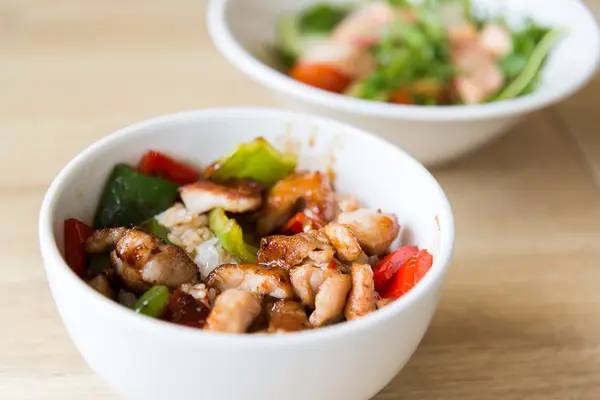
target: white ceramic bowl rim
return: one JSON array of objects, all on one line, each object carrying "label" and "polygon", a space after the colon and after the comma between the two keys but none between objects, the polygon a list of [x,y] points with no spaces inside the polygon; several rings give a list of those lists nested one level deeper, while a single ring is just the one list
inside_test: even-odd
[{"label": "white ceramic bowl rim", "polygon": [[39,221],[39,238],[41,251],[46,268],[69,282],[78,295],[95,297],[96,306],[104,308],[128,324],[138,324],[140,328],[161,330],[165,335],[185,335],[191,340],[227,341],[227,345],[242,346],[250,342],[268,346],[287,346],[296,343],[327,339],[334,339],[348,332],[368,329],[373,326],[408,307],[430,290],[434,281],[443,277],[449,265],[453,250],[454,238],[454,222],[451,208],[445,194],[433,176],[419,163],[401,149],[396,150],[424,174],[427,185],[435,186],[443,204],[440,214],[445,216],[445,225],[440,238],[440,253],[435,259],[431,269],[415,288],[389,306],[361,319],[334,325],[324,328],[283,335],[235,335],[202,331],[139,315],[98,293],[72,272],[64,260],[54,236],[54,217],[59,195],[72,176],[78,174],[88,157],[110,144],[126,139],[147,127],[169,121],[179,121],[189,119],[231,119],[260,114],[268,118],[309,118],[318,123],[335,124],[345,135],[356,136],[368,135],[370,140],[377,142],[379,146],[393,146],[383,140],[350,126],[323,118],[297,113],[265,108],[239,107],[241,108],[219,108],[187,111],[179,113],[166,115],[139,122],[119,130],[94,143],[81,152],[64,167],[53,181],[42,203]]},{"label": "white ceramic bowl rim", "polygon": [[[242,70],[253,78],[270,88],[328,108],[338,109],[357,114],[418,121],[458,121],[487,119],[527,113],[544,107],[571,96],[590,81],[598,67],[600,60],[600,33],[590,40],[589,52],[595,52],[589,59],[594,61],[587,65],[584,72],[569,84],[556,91],[537,91],[530,95],[504,101],[477,105],[439,106],[410,106],[363,100],[332,93],[303,84],[270,67],[256,58],[241,45],[230,32],[226,18],[226,10],[231,0],[209,0],[207,12],[207,25],[209,33],[216,46],[233,65],[243,65]],[[587,12],[588,20],[580,22],[597,25],[589,9],[580,0],[571,0],[571,7],[580,7]]]}]

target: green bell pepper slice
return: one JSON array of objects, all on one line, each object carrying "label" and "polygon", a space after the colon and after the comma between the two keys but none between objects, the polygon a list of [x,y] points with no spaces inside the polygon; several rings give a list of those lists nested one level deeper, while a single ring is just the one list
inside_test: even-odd
[{"label": "green bell pepper slice", "polygon": [[152,217],[141,224],[140,227],[142,230],[155,236],[159,238],[168,244],[173,244],[168,240],[168,235],[171,231],[169,229],[158,222],[157,218]]},{"label": "green bell pepper slice", "polygon": [[132,309],[137,313],[156,318],[162,315],[166,309],[170,298],[170,293],[168,287],[160,285],[157,285],[148,290],[138,298]]},{"label": "green bell pepper slice", "polygon": [[206,178],[216,181],[225,181],[233,179],[247,179],[258,183],[266,187],[270,187],[283,178],[289,175],[296,169],[296,155],[282,153],[276,149],[263,138],[258,138],[251,142],[239,145],[235,151],[214,163],[206,170]]},{"label": "green bell pepper slice", "polygon": [[125,164],[117,164],[113,169],[105,185],[95,214],[94,223],[95,229],[137,225],[163,211],[173,204],[178,195],[178,185],[169,181],[143,174]]},{"label": "green bell pepper slice", "polygon": [[243,233],[239,224],[233,219],[228,218],[222,208],[215,208],[209,212],[209,227],[219,240],[225,250],[240,263],[251,264],[256,263],[256,257],[258,249],[244,241]]}]

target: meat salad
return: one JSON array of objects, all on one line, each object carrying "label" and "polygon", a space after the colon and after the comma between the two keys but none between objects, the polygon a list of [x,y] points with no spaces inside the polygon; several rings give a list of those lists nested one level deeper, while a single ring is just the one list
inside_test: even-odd
[{"label": "meat salad", "polygon": [[341,4],[332,2],[318,3],[310,7],[281,15],[277,25],[277,54],[284,72],[295,80],[320,89],[361,99],[407,105],[445,105],[478,104],[506,100],[531,94],[538,88],[548,56],[563,35],[562,29],[537,25],[533,20],[527,20],[518,27],[512,26],[503,18],[492,16],[482,7],[477,7],[468,0],[379,0],[375,1],[359,1]]},{"label": "meat salad", "polygon": [[397,246],[401,226],[395,214],[364,207],[356,197],[336,192],[330,173],[296,169],[296,155],[281,153],[263,138],[256,138],[202,170],[157,151],[149,150],[135,167],[122,163],[114,166],[104,186],[91,226],[76,219],[64,220],[65,258],[71,269],[96,291],[142,315],[194,328],[227,333],[286,333],[318,328],[363,317],[403,296],[421,280],[434,262],[430,253],[415,246]]}]

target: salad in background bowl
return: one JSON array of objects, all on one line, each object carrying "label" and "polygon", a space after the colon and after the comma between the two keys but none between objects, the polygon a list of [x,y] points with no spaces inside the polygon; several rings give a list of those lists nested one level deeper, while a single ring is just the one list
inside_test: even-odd
[{"label": "salad in background bowl", "polygon": [[[381,18],[391,26],[383,30],[375,23],[375,40],[358,40],[359,48],[367,46],[369,54],[377,63],[347,63],[361,71],[348,73],[332,66],[334,58],[354,57],[356,46],[344,46],[348,51],[334,50],[328,44],[322,52],[319,43],[331,36],[328,30],[342,27],[359,2],[338,0],[325,3],[321,0],[209,0],[207,16],[208,30],[218,50],[236,67],[271,90],[277,102],[284,107],[331,117],[371,131],[404,149],[428,166],[440,165],[474,151],[511,128],[530,113],[556,103],[580,90],[594,76],[600,57],[600,36],[597,23],[583,1],[575,0],[470,0],[467,13],[463,2],[448,0],[443,2],[444,14],[426,6],[419,7],[418,18],[425,23],[406,23],[414,17],[410,12],[400,13],[404,18]],[[466,38],[467,45],[456,53],[450,38],[451,29],[455,39]],[[360,2],[367,8],[389,9],[387,1]],[[506,39],[506,26],[511,30],[510,43]],[[473,21],[471,28],[463,29],[467,20]],[[393,1],[402,8],[407,9],[405,3]],[[303,57],[319,63],[304,63]],[[421,3],[443,4],[439,1]]]},{"label": "salad in background bowl", "polygon": [[533,93],[540,83],[542,70],[548,55],[564,32],[560,27],[541,26],[530,19],[521,22],[520,27],[513,27],[501,17],[488,16],[474,8],[469,0],[452,0],[415,2],[391,0],[381,0],[345,5],[318,3],[299,12],[284,13],[278,22],[276,51],[287,74],[297,81],[325,90],[361,99],[409,105],[449,105],[474,104],[506,100]]}]

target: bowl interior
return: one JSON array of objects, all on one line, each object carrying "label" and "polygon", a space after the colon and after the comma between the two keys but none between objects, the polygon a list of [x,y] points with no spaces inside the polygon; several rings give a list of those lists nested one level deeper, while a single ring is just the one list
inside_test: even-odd
[{"label": "bowl interior", "polygon": [[453,238],[453,224],[451,212],[445,196],[435,180],[423,167],[405,153],[384,141],[350,127],[334,122],[287,112],[257,109],[234,109],[191,112],[167,116],[133,125],[96,143],[76,157],[61,173],[50,188],[42,212],[40,226],[42,239],[47,232],[56,242],[61,252],[63,247],[63,221],[69,217],[91,222],[98,198],[112,166],[120,161],[135,164],[147,149],[156,149],[203,166],[230,152],[240,143],[262,136],[282,150],[293,150],[299,152],[299,168],[324,170],[330,166],[335,174],[336,191],[355,194],[368,206],[396,213],[403,228],[402,241],[430,249],[435,258],[435,265],[429,275],[437,275],[449,260]]},{"label": "bowl interior", "polygon": [[[569,92],[572,86],[584,79],[595,69],[600,49],[598,29],[596,22],[580,0],[474,0],[474,7],[483,10],[488,14],[505,17],[510,24],[516,27],[529,17],[539,24],[566,28],[565,36],[550,55],[542,74],[542,81],[534,96]],[[215,0],[226,2],[224,19],[225,27],[242,47],[260,61],[274,68],[277,64],[272,55],[272,47],[276,42],[276,21],[282,12],[301,9],[322,1],[318,0],[256,0],[251,2],[243,0]],[[354,3],[347,0],[328,0],[329,3]]]}]

